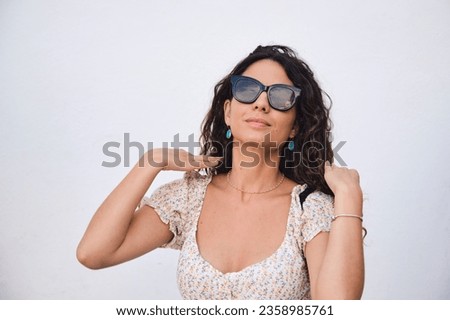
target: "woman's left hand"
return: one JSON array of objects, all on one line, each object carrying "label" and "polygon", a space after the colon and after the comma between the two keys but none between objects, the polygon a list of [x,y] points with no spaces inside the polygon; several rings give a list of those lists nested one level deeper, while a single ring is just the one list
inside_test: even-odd
[{"label": "woman's left hand", "polygon": [[345,167],[339,167],[334,164],[330,164],[328,160],[325,163],[325,170],[324,177],[328,185],[335,195],[339,193],[344,192],[356,193],[358,195],[362,195],[359,176],[358,172],[354,169],[349,169]]}]

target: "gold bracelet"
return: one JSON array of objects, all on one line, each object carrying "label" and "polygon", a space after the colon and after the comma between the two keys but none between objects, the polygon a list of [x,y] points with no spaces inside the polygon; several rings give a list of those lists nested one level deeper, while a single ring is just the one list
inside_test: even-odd
[{"label": "gold bracelet", "polygon": [[362,216],[350,214],[339,214],[337,215],[332,215],[332,221],[336,220],[339,217],[348,217],[357,218],[361,220],[362,223],[363,219]]}]

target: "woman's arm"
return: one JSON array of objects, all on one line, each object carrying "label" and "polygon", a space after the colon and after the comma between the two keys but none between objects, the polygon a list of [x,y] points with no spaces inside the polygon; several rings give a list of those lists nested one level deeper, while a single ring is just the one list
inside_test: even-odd
[{"label": "woman's arm", "polygon": [[[77,248],[77,259],[88,268],[97,269],[107,267],[130,260],[146,253],[170,241],[174,237],[168,226],[161,221],[153,208],[146,205],[136,211],[136,208],[157,175],[162,169],[187,171],[217,164],[217,158],[193,156],[183,150],[163,149],[155,149],[147,152],[105,200],[97,210],[88,226],[86,231]],[[161,166],[151,165],[157,163]]]},{"label": "woman's arm", "polygon": [[[362,223],[360,219],[353,217],[339,217],[332,222],[330,233],[322,232],[306,244],[305,251],[310,277],[312,299],[361,299],[364,283],[364,265]],[[335,195],[334,206],[334,215],[347,214],[362,216],[362,193],[359,183],[358,171],[326,165],[325,170],[325,179]]]}]

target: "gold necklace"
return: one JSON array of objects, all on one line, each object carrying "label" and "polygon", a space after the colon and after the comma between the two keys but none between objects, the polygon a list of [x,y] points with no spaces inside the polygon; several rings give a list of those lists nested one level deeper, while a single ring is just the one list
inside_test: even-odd
[{"label": "gold necklace", "polygon": [[251,194],[261,194],[269,192],[274,190],[280,186],[284,180],[285,178],[285,176],[282,172],[282,176],[279,182],[274,186],[267,190],[265,190],[257,192],[252,192],[246,191],[236,186],[231,183],[230,179],[231,169],[227,174],[227,183],[233,188],[244,193]]}]

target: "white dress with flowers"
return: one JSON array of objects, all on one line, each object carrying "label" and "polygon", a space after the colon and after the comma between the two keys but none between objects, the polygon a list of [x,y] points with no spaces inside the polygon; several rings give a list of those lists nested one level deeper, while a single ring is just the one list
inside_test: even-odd
[{"label": "white dress with flowers", "polygon": [[296,185],[291,192],[291,201],[285,237],[279,248],[270,256],[237,272],[222,273],[205,260],[200,254],[196,239],[197,222],[201,211],[207,187],[213,177],[209,175],[205,176],[193,171],[185,173],[184,178],[166,184],[160,187],[149,197],[144,197],[140,204],[153,207],[163,222],[167,224],[174,235],[173,239],[162,247],[180,250],[177,274],[178,285],[183,299],[255,299],[272,300],[295,299],[310,299],[310,286],[306,262],[303,249],[305,244],[322,231],[328,232],[331,227],[331,219],[333,212],[333,197],[317,191],[310,194],[303,204],[303,211],[300,204],[299,195],[308,185]]}]

